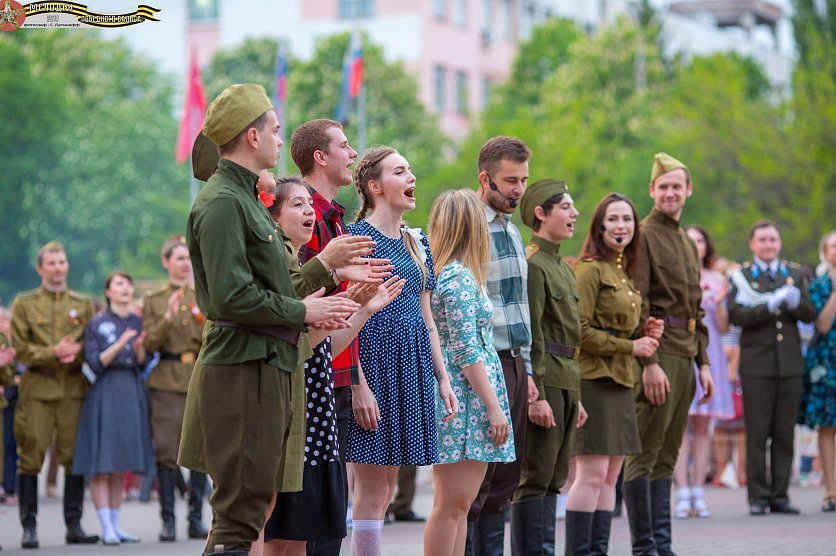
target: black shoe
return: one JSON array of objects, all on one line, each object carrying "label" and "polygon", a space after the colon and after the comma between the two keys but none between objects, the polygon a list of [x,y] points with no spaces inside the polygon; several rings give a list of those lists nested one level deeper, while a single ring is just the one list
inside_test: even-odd
[{"label": "black shoe", "polygon": [[832,496],[828,496],[824,498],[822,503],[821,510],[823,512],[836,512],[836,497]]},{"label": "black shoe", "polygon": [[187,530],[188,538],[193,539],[206,539],[208,536],[208,531],[201,521],[190,521]]},{"label": "black shoe", "polygon": [[790,505],[788,501],[775,504],[770,504],[770,512],[791,515],[798,515],[801,513],[799,509]]},{"label": "black shoe", "polygon": [[164,520],[158,537],[160,542],[172,542],[176,541],[176,531],[174,519]]},{"label": "black shoe", "polygon": [[21,539],[21,547],[25,549],[35,548],[39,548],[39,542],[36,529],[33,525],[32,527],[24,527],[23,532]]},{"label": "black shoe", "polygon": [[32,475],[20,474],[18,478],[19,510],[21,523],[23,531],[21,539],[21,548],[38,548],[39,544],[37,532],[38,492],[37,494],[38,479],[37,475]]},{"label": "black shoe", "polygon": [[395,514],[394,517],[395,521],[404,522],[425,522],[426,518],[422,516],[417,515],[411,510],[401,514]]},{"label": "black shoe", "polygon": [[750,515],[755,516],[764,516],[767,512],[768,503],[762,500],[757,500],[750,504]]},{"label": "black shoe", "polygon": [[65,538],[67,544],[94,544],[99,542],[100,538],[98,535],[89,535],[84,531],[79,523],[72,523],[67,525],[67,530]]}]

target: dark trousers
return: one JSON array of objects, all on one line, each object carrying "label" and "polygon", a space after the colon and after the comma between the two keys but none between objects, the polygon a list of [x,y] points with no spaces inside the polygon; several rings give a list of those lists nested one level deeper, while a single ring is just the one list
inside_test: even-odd
[{"label": "dark trousers", "polygon": [[[781,378],[742,378],[744,420],[746,432],[746,457],[748,498],[750,503],[759,500],[774,504],[788,502],[788,490],[790,479],[794,448],[794,427],[801,399],[803,380],[802,376]],[[766,443],[771,438],[770,462],[771,473],[768,479],[766,471]]]},{"label": "dark trousers", "polygon": [[393,514],[397,517],[411,511],[416,489],[415,486],[417,471],[417,466],[413,465],[408,465],[399,467],[397,482],[397,492],[394,500],[389,506],[387,512]]},{"label": "dark trousers", "polygon": [[2,483],[5,494],[12,495],[16,493],[17,454],[17,446],[14,435],[13,429],[15,408],[17,404],[17,386],[11,386],[6,388],[4,393],[10,405],[3,409],[3,425],[2,430],[3,452],[3,472]]},{"label": "dark trousers", "polygon": [[206,553],[237,550],[249,550],[252,541],[256,540],[263,525],[265,513],[279,481],[279,472],[290,430],[292,394],[290,373],[281,371],[262,361],[257,360],[235,365],[204,365],[197,387],[200,400],[199,421],[205,444],[206,466],[214,484],[214,490],[210,499],[213,515],[213,521],[206,547]]},{"label": "dark trousers", "polygon": [[[350,386],[335,388],[335,410],[337,414],[338,441],[340,456],[341,460],[345,463],[345,457],[347,449],[348,427],[349,420],[352,414],[352,406],[350,394]],[[333,539],[322,541],[308,541],[306,544],[306,554],[309,556],[339,556],[342,542],[342,539]],[[345,473],[347,465],[343,465],[343,472]],[[346,489],[346,497],[348,494],[348,489]]]},{"label": "dark trousers", "polygon": [[521,465],[525,452],[525,437],[528,402],[528,380],[522,356],[508,357],[506,352],[501,352],[500,356],[509,400],[512,423],[515,439],[515,447],[516,461],[511,463],[489,463],[478,494],[471,507],[467,519],[471,522],[477,521],[482,514],[494,514],[508,510],[511,498],[519,482]]}]

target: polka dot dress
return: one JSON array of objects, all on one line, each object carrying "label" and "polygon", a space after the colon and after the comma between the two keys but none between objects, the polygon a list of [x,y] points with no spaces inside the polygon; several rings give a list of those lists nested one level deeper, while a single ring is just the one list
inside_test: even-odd
[{"label": "polka dot dress", "polygon": [[322,462],[335,461],[339,460],[339,453],[337,427],[333,387],[333,375],[331,365],[331,340],[330,336],[316,347],[315,354],[305,362],[306,389],[307,401],[306,417],[307,427],[305,450],[305,463],[315,467]]},{"label": "polka dot dress", "polygon": [[380,465],[429,465],[438,463],[438,435],[434,409],[436,387],[429,334],[420,312],[420,295],[423,290],[433,290],[435,286],[434,271],[427,238],[422,235],[420,239],[427,254],[428,277],[422,288],[421,270],[408,254],[402,238],[394,239],[386,237],[366,221],[347,226],[350,234],[371,236],[377,243],[376,257],[390,259],[395,268],[393,272],[407,281],[403,291],[393,302],[370,318],[359,334],[359,353],[362,370],[378,404],[381,416],[378,431],[363,430],[352,418],[349,423],[349,431],[347,461]]}]

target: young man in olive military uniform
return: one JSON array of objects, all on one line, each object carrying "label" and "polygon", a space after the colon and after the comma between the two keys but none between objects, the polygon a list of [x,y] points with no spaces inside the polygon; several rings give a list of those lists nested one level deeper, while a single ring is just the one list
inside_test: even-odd
[{"label": "young man in olive military uniform", "polygon": [[487,217],[491,247],[488,282],[487,289],[494,307],[492,323],[494,344],[501,361],[508,394],[512,424],[514,428],[516,461],[512,463],[491,463],[468,514],[468,529],[466,553],[478,556],[497,556],[502,554],[504,544],[505,512],[510,506],[511,498],[518,484],[525,443],[525,424],[528,401],[537,397],[531,374],[531,329],[527,291],[527,265],[521,234],[511,218],[525,190],[529,171],[528,163],[531,153],[527,145],[516,137],[498,136],[490,139],[482,146],[477,160],[479,187],[478,193]]},{"label": "young man in olive military uniform", "polygon": [[[297,297],[289,274],[281,232],[257,197],[258,172],[276,166],[281,142],[277,116],[262,86],[247,84],[229,86],[208,107],[203,134],[217,146],[221,161],[196,198],[187,224],[187,240],[194,270],[196,299],[202,311],[213,323],[207,331],[201,353],[200,379],[192,384],[199,399],[198,419],[204,443],[205,464],[216,488],[211,498],[213,525],[206,544],[206,554],[246,554],[261,529],[269,503],[275,493],[291,421],[291,373],[296,370],[300,334],[305,331],[305,323],[315,324],[347,318],[359,306],[342,297],[322,297],[322,290],[301,300]],[[323,266],[320,282],[334,286]]]},{"label": "young man in olive military uniform", "polygon": [[[155,454],[157,465],[159,500],[161,508],[162,528],[158,538],[167,543],[176,539],[175,517],[174,513],[177,460],[186,396],[193,366],[201,345],[201,338],[205,319],[197,306],[193,284],[191,263],[184,237],[177,235],[165,241],[161,250],[161,261],[168,274],[168,283],[161,290],[146,294],[143,312],[143,327],[146,350],[159,352],[160,360],[146,381],[150,393],[151,427],[155,442]],[[202,521],[202,509],[207,480],[206,474],[193,471],[190,476],[188,501],[189,506],[187,535],[191,538],[206,538],[208,533]]]},{"label": "young man in olive military uniform", "polygon": [[[554,554],[556,509],[555,500],[567,478],[575,429],[587,419],[579,399],[580,381],[578,360],[581,332],[578,308],[578,296],[574,272],[559,255],[560,241],[573,238],[578,212],[564,182],[545,178],[527,188],[520,205],[522,221],[534,231],[531,243],[526,249],[528,264],[528,290],[532,335],[531,359],[534,383],[539,396],[528,405],[528,418],[523,425],[526,429],[526,443],[519,484],[514,494],[511,512],[513,555]],[[573,554],[570,533],[574,528],[583,529],[581,512],[566,512],[567,554]]]},{"label": "young man in olive military uniform", "polygon": [[664,330],[658,350],[652,357],[638,358],[643,368],[635,389],[637,418],[643,453],[626,457],[623,490],[631,531],[633,554],[673,555],[670,499],[673,471],[687,421],[688,412],[696,390],[694,363],[698,364],[700,381],[705,393],[703,402],[708,401],[714,393],[706,351],[708,336],[702,318],[699,267],[696,247],[679,224],[683,208],[693,188],[689,171],[683,163],[665,153],[657,153],[652,167],[649,191],[655,207],[641,223],[640,252],[635,283],[642,296],[642,328],[650,316],[664,321]]},{"label": "young man in olive military uniform", "polygon": [[[38,504],[37,484],[46,451],[55,435],[57,460],[67,471],[71,471],[79,417],[88,385],[80,371],[83,358],[81,342],[86,324],[95,313],[90,299],[67,288],[68,261],[63,246],[57,242],[49,242],[38,253],[36,270],[43,282],[38,289],[19,295],[13,303],[12,340],[19,360],[28,367],[19,384],[19,399],[15,417],[14,430],[18,445],[19,510],[23,533],[21,542],[22,548],[37,548],[39,544],[36,527]],[[63,509],[67,530],[65,539],[68,544],[86,544],[98,542],[99,536],[86,534],[80,524],[83,506],[84,477],[75,475],[65,475]]]},{"label": "young man in olive military uniform", "polygon": [[[742,327],[740,364],[746,437],[747,489],[751,515],[764,515],[768,508],[771,513],[798,514],[800,510],[790,505],[787,491],[790,479],[794,445],[794,427],[801,400],[804,365],[797,322],[811,322],[815,317],[815,309],[810,299],[807,280],[798,265],[780,259],[781,235],[776,223],[763,219],[753,226],[750,233],[750,246],[754,257],[732,276],[732,288],[728,297],[730,321]],[[766,444],[771,438],[770,477],[766,474]]]}]

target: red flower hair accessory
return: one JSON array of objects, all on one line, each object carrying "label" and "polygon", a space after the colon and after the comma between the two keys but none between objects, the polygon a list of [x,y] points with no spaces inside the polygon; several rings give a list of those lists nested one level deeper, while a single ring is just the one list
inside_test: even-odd
[{"label": "red flower hair accessory", "polygon": [[263,192],[259,192],[258,197],[260,201],[266,208],[270,208],[275,202],[276,198],[274,194],[261,191]]}]

